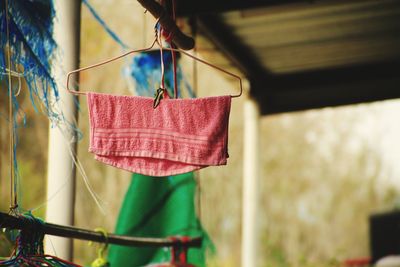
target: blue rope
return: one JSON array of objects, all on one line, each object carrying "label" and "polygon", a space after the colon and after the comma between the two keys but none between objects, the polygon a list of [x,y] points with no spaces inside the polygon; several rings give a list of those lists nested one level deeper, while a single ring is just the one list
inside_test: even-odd
[{"label": "blue rope", "polygon": [[119,37],[106,23],[98,14],[95,10],[90,4],[88,0],[82,0],[82,2],[89,10],[94,17],[100,24],[110,36],[113,39],[124,49],[128,49],[129,48]]}]

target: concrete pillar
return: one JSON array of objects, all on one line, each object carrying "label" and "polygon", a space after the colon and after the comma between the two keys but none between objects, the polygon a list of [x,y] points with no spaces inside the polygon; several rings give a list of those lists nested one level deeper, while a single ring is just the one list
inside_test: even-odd
[{"label": "concrete pillar", "polygon": [[[74,221],[75,177],[75,170],[74,159],[76,151],[75,133],[60,126],[49,129],[49,135],[47,198],[50,200],[47,205],[46,216],[46,221],[49,222],[64,225],[73,225]],[[68,93],[65,88],[66,80],[65,72],[78,68],[80,48],[80,16],[81,0],[54,0],[56,14],[56,18],[54,22],[54,38],[58,46],[59,59],[54,61],[54,65],[53,71],[60,94],[59,106],[68,121],[72,122],[77,121],[77,113],[74,96]],[[64,238],[56,237],[46,237],[46,252],[50,254],[54,254],[63,259],[68,260],[72,260],[72,240]],[[70,84],[76,84],[78,77],[73,77]]]},{"label": "concrete pillar", "polygon": [[259,235],[258,230],[257,214],[258,210],[258,201],[259,167],[259,144],[259,128],[260,112],[257,102],[249,97],[245,100],[244,107],[244,155],[243,178],[243,203],[242,207],[243,211],[242,224],[242,267],[254,267],[257,265],[258,255],[258,239]]}]

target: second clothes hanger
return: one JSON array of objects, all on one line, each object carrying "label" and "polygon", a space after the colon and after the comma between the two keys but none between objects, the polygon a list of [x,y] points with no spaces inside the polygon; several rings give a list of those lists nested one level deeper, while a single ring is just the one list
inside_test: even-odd
[{"label": "second clothes hanger", "polygon": [[[211,63],[194,56],[187,52],[180,49],[173,48],[169,47],[164,47],[162,44],[161,36],[159,36],[157,28],[157,24],[156,22],[155,33],[155,38],[150,46],[146,48],[131,50],[120,55],[103,61],[95,64],[84,67],[68,72],[67,76],[66,87],[67,91],[75,95],[87,95],[87,91],[78,91],[70,88],[70,79],[72,75],[80,72],[101,66],[107,64],[124,57],[134,53],[147,51],[151,50],[156,43],[158,45],[161,53],[162,80],[161,90],[165,90],[163,87],[163,59],[162,52],[163,50],[174,51],[181,53],[193,59],[213,68],[219,71],[237,79],[239,83],[240,91],[237,95],[231,95],[232,98],[240,97],[243,91],[242,84],[242,79],[237,75]],[[160,94],[158,92],[157,96]]]}]

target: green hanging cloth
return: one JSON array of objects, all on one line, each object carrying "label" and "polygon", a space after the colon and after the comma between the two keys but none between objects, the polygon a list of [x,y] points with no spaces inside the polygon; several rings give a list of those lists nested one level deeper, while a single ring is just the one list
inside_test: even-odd
[{"label": "green hanging cloth", "polygon": [[[196,185],[193,173],[189,173],[167,177],[153,177],[137,174],[133,174],[131,183],[124,200],[119,216],[115,233],[123,235],[142,237],[156,237],[163,238],[171,236],[188,236],[192,237],[199,236],[203,236],[203,246],[200,248],[190,248],[188,255],[188,262],[199,267],[205,266],[205,251],[208,246],[213,250],[212,244],[202,227],[196,215],[194,200]],[[151,263],[168,262],[170,257],[170,252],[169,248],[157,248],[145,247],[143,248],[111,245],[109,251],[108,259],[111,267],[131,267],[144,266]]]}]

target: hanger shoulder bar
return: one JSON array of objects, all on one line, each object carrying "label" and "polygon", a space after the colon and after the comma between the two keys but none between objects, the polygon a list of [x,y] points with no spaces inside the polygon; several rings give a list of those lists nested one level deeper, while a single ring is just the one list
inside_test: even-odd
[{"label": "hanger shoulder bar", "polygon": [[94,64],[74,70],[67,73],[66,88],[68,92],[73,94],[76,95],[86,95],[86,92],[78,91],[74,90],[70,88],[70,80],[72,75],[83,71],[101,66],[117,60],[133,53],[142,52],[147,51],[152,49],[157,42],[156,38],[149,47],[140,49],[132,50],[130,50],[126,52],[121,55],[102,61],[98,63]]},{"label": "hanger shoulder bar", "polygon": [[[192,238],[184,242],[179,239],[174,240],[165,238],[149,238],[125,236],[112,234],[107,234],[107,237],[102,233],[75,227],[65,226],[49,223],[43,223],[42,228],[44,234],[90,241],[136,247],[174,247],[178,246],[193,247],[200,247],[203,239],[199,237]],[[33,228],[33,224],[29,221],[1,212],[0,213],[0,227],[12,229],[20,229],[18,230]]]},{"label": "hanger shoulder bar", "polygon": [[183,54],[206,65],[215,69],[232,77],[237,79],[239,83],[239,89],[240,89],[239,93],[235,95],[232,95],[230,96],[234,98],[239,97],[243,94],[243,88],[242,81],[241,77],[220,67],[213,64],[197,57],[187,52],[180,49],[173,48],[167,47],[163,47],[162,49],[171,51],[175,51]]}]

